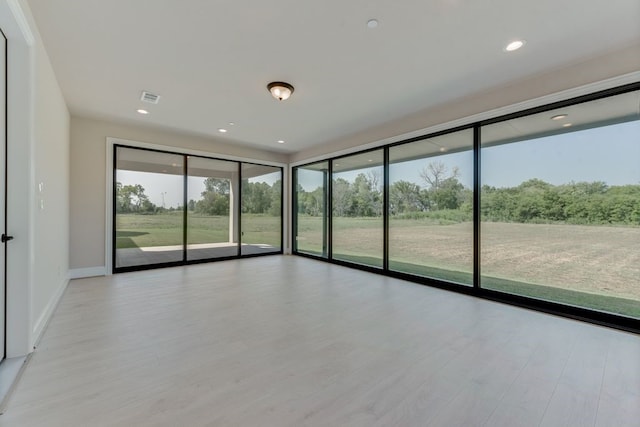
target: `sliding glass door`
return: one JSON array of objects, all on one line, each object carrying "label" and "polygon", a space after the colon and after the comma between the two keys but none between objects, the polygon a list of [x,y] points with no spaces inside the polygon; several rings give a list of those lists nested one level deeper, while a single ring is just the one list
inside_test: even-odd
[{"label": "sliding glass door", "polygon": [[389,270],[473,286],[473,133],[471,129],[462,131],[391,147],[389,153]]},{"label": "sliding glass door", "polygon": [[238,255],[238,227],[237,202],[238,163],[191,156],[188,159],[187,248],[187,260],[196,260],[229,257]]},{"label": "sliding glass door", "polygon": [[333,162],[332,187],[332,237],[333,259],[340,260],[375,267],[383,267],[383,150],[377,150],[356,155],[339,158]]},{"label": "sliding glass door", "polygon": [[244,163],[154,150],[115,145],[114,149],[113,236],[113,268],[115,272],[176,265],[242,256],[282,252],[282,167]]},{"label": "sliding glass door", "polygon": [[329,163],[325,161],[297,168],[296,172],[296,190],[294,194],[296,199],[296,226],[294,240],[294,250],[307,254],[319,256],[324,258],[328,256],[327,234],[328,224],[327,188],[328,184],[328,171]]},{"label": "sliding glass door", "polygon": [[115,171],[114,196],[115,254],[114,265],[116,269],[143,265],[173,263],[183,261],[184,183],[184,157],[180,155],[154,151],[117,147],[115,153],[116,166]]},{"label": "sliding glass door", "polygon": [[596,101],[564,107],[493,124],[483,127],[481,212],[482,218],[481,286],[487,289],[640,318],[640,123],[639,119],[640,92],[636,91]]},{"label": "sliding glass door", "polygon": [[282,247],[282,170],[277,167],[244,163],[242,167],[241,212],[241,255],[252,255],[266,253],[280,252]]}]

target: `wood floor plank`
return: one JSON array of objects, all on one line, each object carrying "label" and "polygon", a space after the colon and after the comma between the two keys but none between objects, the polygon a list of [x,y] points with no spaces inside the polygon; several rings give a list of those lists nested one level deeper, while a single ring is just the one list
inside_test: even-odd
[{"label": "wood floor plank", "polygon": [[640,410],[640,337],[633,335],[294,256],[275,256],[72,280],[0,420],[0,426],[320,426],[594,426],[637,426]]}]

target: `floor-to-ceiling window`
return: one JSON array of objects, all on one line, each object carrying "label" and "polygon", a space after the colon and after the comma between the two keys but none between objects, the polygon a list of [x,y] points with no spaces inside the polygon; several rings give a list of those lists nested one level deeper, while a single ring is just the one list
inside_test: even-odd
[{"label": "floor-to-ceiling window", "polygon": [[[383,273],[497,299],[640,330],[640,116],[640,82],[626,86],[499,117],[383,147],[294,167],[294,252],[363,267],[375,267]],[[324,218],[324,205],[330,206],[330,217]]]},{"label": "floor-to-ceiling window", "polygon": [[295,177],[296,183],[295,199],[297,204],[296,211],[296,230],[293,241],[295,250],[299,252],[319,256],[324,258],[328,257],[327,232],[328,223],[327,200],[328,174],[328,162],[325,161],[297,168]]},{"label": "floor-to-ceiling window", "polygon": [[114,225],[113,266],[116,272],[241,256],[268,253],[280,253],[282,249],[282,168],[175,153],[114,145],[114,181],[113,204]]},{"label": "floor-to-ceiling window", "polygon": [[640,122],[638,116],[640,92],[630,92],[625,94],[547,111],[489,125],[482,128],[481,254],[482,288],[636,317],[640,317]]},{"label": "floor-to-ceiling window", "polygon": [[114,187],[115,193],[114,197],[115,253],[114,265],[116,269],[125,267],[178,262],[183,261],[184,181],[184,159],[182,155],[146,150],[142,150],[123,147],[115,147],[116,162]]},{"label": "floor-to-ceiling window", "polygon": [[383,267],[383,150],[377,150],[351,156],[342,157],[333,161],[332,186],[332,251],[333,259],[352,262],[375,267]]},{"label": "floor-to-ceiling window", "polygon": [[389,151],[389,270],[423,276],[473,286],[473,133],[472,128],[457,132],[391,147]]},{"label": "floor-to-ceiling window", "polygon": [[218,160],[192,156],[188,156],[187,239],[187,259],[192,260],[228,257],[238,255],[238,225],[237,205],[237,199],[234,195],[237,185],[239,171],[237,162]]},{"label": "floor-to-ceiling window", "polygon": [[248,255],[282,251],[282,168],[246,163],[242,163],[241,201],[241,254]]}]

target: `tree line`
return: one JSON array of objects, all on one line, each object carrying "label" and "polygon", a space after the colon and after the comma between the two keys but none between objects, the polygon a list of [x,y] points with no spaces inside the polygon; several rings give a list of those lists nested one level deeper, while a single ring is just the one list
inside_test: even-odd
[{"label": "tree line", "polygon": [[[603,182],[573,182],[556,186],[539,179],[530,179],[517,186],[497,188],[485,185],[481,189],[481,217],[483,221],[504,222],[539,223],[600,224],[640,225],[640,185],[609,186]],[[459,181],[459,171],[456,167],[450,170],[441,162],[431,162],[421,172],[422,184],[402,180],[392,183],[389,188],[389,214],[397,218],[419,218],[428,217],[458,222],[472,221],[473,207],[473,192]],[[372,174],[359,173],[352,182],[339,178],[333,180],[333,215],[340,217],[373,217],[382,215],[383,192],[379,177]],[[324,193],[322,188],[306,191],[298,185],[298,213],[314,216],[322,215],[324,207]]]},{"label": "tree line", "polygon": [[[281,181],[279,180],[270,185],[263,182],[252,183],[245,179],[242,183],[242,213],[280,215],[281,197]],[[200,200],[189,200],[187,206],[188,210],[197,214],[206,215],[229,215],[231,194],[229,180],[208,177],[204,181],[205,190],[201,194]],[[156,205],[150,201],[143,186],[139,184],[125,185],[116,181],[116,213],[154,214],[183,209],[179,207],[172,207],[166,208]]]},{"label": "tree line", "polygon": [[640,185],[609,186],[602,181],[588,182],[575,182],[559,185],[553,185],[539,179],[530,179],[516,187],[502,188],[483,186],[481,196],[481,210],[482,218],[489,221],[535,223],[547,223],[560,222],[574,224],[605,224],[640,225]]},{"label": "tree line", "polygon": [[[264,214],[276,216],[280,215],[281,199],[281,180],[278,180],[271,185],[264,182],[258,182],[252,183],[247,180],[243,180],[241,188],[242,198],[241,212],[249,214]],[[190,200],[188,206],[189,210],[197,214],[208,215],[229,215],[229,206],[231,197],[230,184],[229,180],[209,177],[204,180],[205,190],[201,194],[202,198],[198,201]]]},{"label": "tree line", "polygon": [[[431,162],[420,173],[425,186],[403,180],[397,181],[391,184],[389,194],[389,208],[391,215],[404,215],[412,213],[440,211],[447,210],[463,210],[471,212],[472,206],[472,192],[461,184],[458,179],[460,174],[458,168],[448,169],[442,162]],[[383,192],[380,175],[372,172],[358,174],[352,183],[343,178],[334,179],[332,183],[333,199],[332,199],[334,215],[342,217],[369,217],[382,215],[383,205]],[[298,213],[318,216],[322,214],[324,193],[322,187],[308,192],[298,185]]]}]

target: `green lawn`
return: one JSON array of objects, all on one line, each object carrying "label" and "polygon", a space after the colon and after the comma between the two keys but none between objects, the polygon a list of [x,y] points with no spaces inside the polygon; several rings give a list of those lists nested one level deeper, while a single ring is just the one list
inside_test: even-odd
[{"label": "green lawn", "polygon": [[[631,317],[640,318],[640,300],[635,300],[576,291],[497,278],[483,275],[481,279],[484,286],[488,289],[550,301],[607,312],[618,314]],[[449,270],[428,266],[395,261],[389,264],[390,270],[459,284],[468,286],[472,283],[473,277],[471,273]],[[365,256],[342,255],[340,259],[358,264],[372,266],[378,266],[382,264],[379,259]]]},{"label": "green lawn", "polygon": [[[498,223],[486,223],[482,224],[482,284],[484,288],[640,318],[640,227],[624,227]],[[390,269],[397,271],[467,285],[472,285],[473,252],[472,223],[443,224],[430,220],[390,218]],[[377,267],[382,266],[381,220],[368,218],[339,218],[334,224],[334,258]],[[299,251],[314,254],[322,254],[322,220],[316,217],[300,217],[298,221],[299,231],[297,239]]]},{"label": "green lawn", "polygon": [[[183,212],[169,212],[162,214],[150,215],[118,214],[116,218],[116,249],[181,245],[183,237],[182,224]],[[206,216],[189,213],[187,220],[188,226],[187,239],[189,244],[214,243],[229,242],[229,216]],[[242,242],[252,244],[265,244],[280,247],[280,217],[258,215],[242,214]]]},{"label": "green lawn", "polygon": [[[497,223],[482,223],[482,286],[490,289],[640,318],[640,227],[622,227]],[[472,227],[471,223],[443,224],[429,220],[411,219],[391,219],[390,224],[390,266],[392,270],[468,285],[472,284]],[[334,258],[377,267],[382,266],[382,224],[379,218],[340,218],[334,221]],[[117,248],[182,245],[182,213],[173,212],[156,215],[117,215]],[[203,216],[190,213],[188,217],[188,242],[193,244],[204,243],[228,242],[229,218],[224,216]],[[242,218],[243,243],[280,246],[280,217],[244,214]],[[322,220],[317,217],[301,217],[298,221],[298,250],[319,255],[322,251]]]}]

